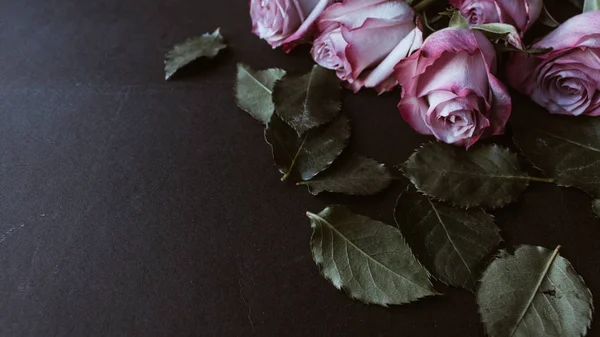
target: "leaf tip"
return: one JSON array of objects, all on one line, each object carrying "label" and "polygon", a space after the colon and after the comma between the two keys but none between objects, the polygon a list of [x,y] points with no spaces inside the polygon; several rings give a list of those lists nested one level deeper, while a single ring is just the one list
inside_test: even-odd
[{"label": "leaf tip", "polygon": [[317,218],[317,215],[309,211],[308,211],[305,213],[308,218],[313,219]]}]

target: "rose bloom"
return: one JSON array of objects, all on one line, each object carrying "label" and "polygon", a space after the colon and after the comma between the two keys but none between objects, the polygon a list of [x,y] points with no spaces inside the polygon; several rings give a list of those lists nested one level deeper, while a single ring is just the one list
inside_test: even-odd
[{"label": "rose bloom", "polygon": [[471,25],[476,25],[488,23],[505,23],[515,26],[521,34],[527,30],[538,18],[541,12],[543,3],[542,0],[450,0],[449,3],[454,7],[460,10],[461,14],[466,17]]},{"label": "rose bloom", "polygon": [[553,48],[550,53],[539,55],[528,55],[524,53],[514,53],[507,63],[507,78],[510,85],[522,93],[529,95],[533,101],[546,108],[551,113],[577,116],[582,115],[599,116],[600,110],[600,11],[590,11],[571,18],[532,46],[532,48]]},{"label": "rose bloom", "polygon": [[317,34],[311,53],[315,62],[326,68],[335,70],[340,79],[346,81],[355,92],[362,87],[377,87],[379,92],[389,91],[397,84],[392,70],[394,65],[413,51],[419,48],[422,42],[422,32],[415,22],[415,12],[403,1],[371,0],[347,0],[342,3],[336,3],[326,9],[321,15],[317,23]]},{"label": "rose bloom", "polygon": [[395,69],[397,80],[403,89],[398,107],[402,116],[417,132],[428,135],[433,135],[438,139],[446,143],[469,147],[482,138],[503,133],[507,121],[511,110],[511,99],[505,87],[493,74],[496,67],[496,54],[493,46],[482,33],[463,28],[447,28],[431,34],[424,42],[421,49],[398,63]]},{"label": "rose bloom", "polygon": [[[308,34],[312,28],[315,21],[325,8],[331,4],[334,0],[250,0],[250,14],[252,22],[252,32],[269,43],[274,48],[281,46],[283,44],[290,44],[302,38]],[[291,45],[287,49],[291,49]]]}]

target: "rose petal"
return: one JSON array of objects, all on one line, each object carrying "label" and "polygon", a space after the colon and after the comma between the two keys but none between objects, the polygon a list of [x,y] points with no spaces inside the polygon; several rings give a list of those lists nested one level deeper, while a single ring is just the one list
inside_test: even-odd
[{"label": "rose petal", "polygon": [[484,137],[503,134],[511,113],[512,103],[510,95],[505,85],[492,74],[488,74],[488,81],[490,89],[490,99],[491,103],[490,112],[487,116],[489,128],[485,129]]},{"label": "rose petal", "polygon": [[353,30],[349,30],[342,26],[342,33],[344,38],[348,44],[346,51],[346,55],[349,62],[352,66],[354,78],[358,78],[361,72],[370,67],[374,66],[385,58],[394,48],[414,27],[414,23],[409,22],[382,27],[382,23],[388,23],[378,19],[372,19],[370,18],[366,20],[364,25],[359,28]]},{"label": "rose petal", "polygon": [[[310,13],[306,19],[296,31],[295,33],[294,33],[283,41],[284,44],[290,44],[297,40],[301,39],[303,37],[312,29],[313,25],[319,16],[327,7],[333,3],[333,0],[319,0],[319,1],[312,11]],[[286,47],[286,52],[290,50],[290,47]]]},{"label": "rose petal", "polygon": [[417,96],[424,96],[434,90],[443,89],[457,93],[461,90],[470,89],[476,92],[479,97],[487,97],[488,87],[488,71],[483,59],[479,53],[471,54],[465,51],[455,53],[447,52],[440,56],[420,77],[417,92]]},{"label": "rose petal", "polygon": [[425,115],[426,117],[427,106],[424,99],[412,96],[410,97],[402,98],[399,104],[398,103],[398,108],[403,119],[417,132],[426,135],[431,135],[432,133],[431,129],[424,119]]},{"label": "rose petal", "polygon": [[351,67],[346,59],[345,51],[348,44],[343,38],[340,27],[337,29],[329,32],[318,37],[314,42],[311,50],[311,54],[315,62],[325,68],[335,70],[345,75],[341,79],[345,80],[345,77],[349,76],[351,72]]},{"label": "rose petal", "polygon": [[419,28],[415,28],[398,43],[398,44],[376,68],[368,74],[368,76],[362,81],[362,85],[369,88],[378,86],[382,82],[391,76],[394,72],[394,67],[397,63],[408,55],[410,51],[419,47],[422,42],[422,33]]},{"label": "rose petal", "polygon": [[548,59],[556,57],[555,52],[559,53],[564,49],[572,48],[576,46],[600,47],[600,33],[598,29],[600,26],[600,11],[590,11],[575,16],[564,22],[545,37],[533,45],[532,48],[553,48],[553,52],[536,56],[543,59]]}]

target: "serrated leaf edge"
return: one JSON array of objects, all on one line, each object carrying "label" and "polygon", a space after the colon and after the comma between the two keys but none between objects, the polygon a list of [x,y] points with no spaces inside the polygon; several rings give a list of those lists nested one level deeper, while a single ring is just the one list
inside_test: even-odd
[{"label": "serrated leaf edge", "polygon": [[[481,281],[477,279],[473,279],[473,289],[471,289],[450,284],[450,283],[436,276],[432,273],[421,262],[419,258],[418,254],[413,253],[419,263],[427,272],[430,278],[434,279],[443,284],[452,287],[466,290],[474,294],[476,294],[478,284]],[[395,227],[402,232],[398,223],[396,216],[396,210],[399,205],[399,201],[403,193],[407,192],[411,187],[411,185],[409,185],[400,193],[396,199],[394,208],[393,217],[394,221],[396,225]],[[424,197],[430,199],[430,203],[432,201],[441,203],[446,204],[452,207],[460,209],[468,210],[468,208],[456,207],[447,202],[436,200],[432,198],[418,189],[413,184],[412,187],[415,188],[416,192],[420,194]],[[498,243],[494,248],[495,250],[501,244],[505,241],[501,234],[502,232],[501,228],[496,225],[497,230],[496,232],[500,239]],[[491,217],[495,224],[495,217],[493,214],[486,212],[482,207],[477,207],[488,216]],[[482,264],[484,259],[482,258],[479,262],[478,268],[486,267]],[[487,252],[486,256],[490,256],[493,250]],[[411,251],[413,251],[412,246],[405,240],[406,243],[411,247]]]},{"label": "serrated leaf edge", "polygon": [[[428,268],[423,265],[417,254],[414,253],[412,248],[410,244],[406,240],[404,234],[402,234],[402,238],[406,244],[410,247],[411,251],[411,252],[419,264],[426,272],[429,278],[436,280],[446,285],[448,285],[448,284],[441,280],[432,273],[430,272]],[[400,197],[401,197],[403,193],[407,191],[410,187],[411,186],[407,186],[403,191],[404,192],[400,193],[396,199],[393,214],[393,218],[396,225],[395,227],[402,233],[396,217],[396,210],[399,204]]]},{"label": "serrated leaf edge", "polygon": [[[352,133],[352,126],[351,121],[349,117],[342,113],[338,115],[335,119],[328,123],[335,123],[336,119],[340,118],[345,119],[344,127],[348,129],[348,135],[342,142],[343,146],[341,150],[336,154],[334,159],[328,162],[322,169],[315,173],[311,176],[306,178],[300,175],[303,181],[309,181],[314,178],[327,169],[335,162],[344,151],[346,149],[351,137]],[[308,135],[309,130],[304,134]],[[327,127],[327,125],[322,125],[322,127]]]},{"label": "serrated leaf edge", "polygon": [[[379,303],[364,301],[354,296],[343,286],[337,287],[328,277],[324,275],[322,265],[317,260],[314,255],[313,244],[313,239],[316,229],[311,220],[311,227],[312,231],[309,244],[310,244],[312,258],[318,268],[320,275],[324,278],[337,289],[343,291],[346,295],[352,299],[368,305],[373,304],[382,306],[386,308],[390,305],[403,305],[413,303],[425,298],[441,295],[444,294],[437,292],[430,280],[428,280],[430,288],[426,289],[433,294],[428,295],[405,302],[401,304]],[[421,263],[416,257],[412,251],[412,250],[406,241],[403,235],[400,235],[403,241],[409,249],[412,256],[423,269],[429,278],[430,273]],[[342,205],[335,204],[333,205],[329,205],[320,212],[321,213],[333,207],[342,207],[347,209],[348,208]],[[317,214],[307,211],[306,215],[310,220],[312,215],[317,216],[320,220],[325,220]],[[355,214],[355,215],[366,218],[372,221],[376,221],[386,226],[388,225],[378,220],[375,220],[360,214]],[[424,288],[423,287],[417,284],[419,287]],[[335,230],[340,234],[339,231]],[[386,265],[385,267],[389,269]]]},{"label": "serrated leaf edge", "polygon": [[[249,114],[251,117],[260,122],[263,123],[263,121],[258,119],[249,111],[241,106],[238,99],[238,74],[240,69],[243,69],[251,77],[258,83],[263,87],[272,95],[272,90],[270,90],[254,77],[246,68],[248,68],[257,72],[262,72],[271,70],[282,71],[283,73],[282,77],[286,75],[287,71],[281,68],[276,68],[278,67],[273,68],[259,69],[258,70],[254,68],[249,65],[239,61],[236,65],[237,69],[236,74],[236,79],[233,85],[234,99],[236,103],[237,107]],[[274,107],[272,113],[276,113]],[[274,82],[275,84],[279,79]],[[262,124],[266,125],[267,123]]]},{"label": "serrated leaf edge", "polygon": [[[580,335],[580,337],[586,336],[588,331],[591,327],[593,320],[593,314],[595,311],[593,295],[582,276],[578,273],[574,273],[585,286],[585,287],[590,299],[589,304],[589,308],[588,323],[584,331]],[[500,249],[494,257],[488,264],[487,267],[488,267],[496,260],[502,258],[502,254],[508,254],[508,251],[505,249]],[[484,322],[483,315],[481,311],[479,304],[478,307],[478,313],[480,317],[482,322]],[[486,269],[482,274],[479,280],[479,284],[481,284],[482,280],[488,270]],[[522,247],[526,247],[530,245],[519,245],[513,248],[516,250]],[[485,324],[484,323],[484,327],[486,335],[490,335]],[[544,249],[549,249],[545,247],[532,245],[532,247],[540,247]],[[571,262],[567,259],[563,257],[568,263],[572,266]],[[560,249],[560,245],[554,250]],[[552,259],[555,260],[556,256]],[[547,271],[544,277],[546,277]]]},{"label": "serrated leaf edge", "polygon": [[[383,173],[389,177],[389,181],[387,185],[379,191],[369,194],[349,193],[339,192],[335,192],[324,190],[315,193],[311,187],[308,183],[312,180],[308,180],[299,183],[301,185],[306,185],[308,190],[311,195],[316,196],[324,192],[331,193],[347,195],[352,196],[371,196],[376,195],[384,191],[389,188],[393,181],[393,178],[389,169],[385,164],[378,161],[370,157],[356,154],[354,155],[368,159],[373,161],[377,163],[379,167],[384,169]],[[314,175],[311,179],[317,176],[318,175]],[[318,173],[326,171],[324,170]],[[333,162],[329,165],[331,166]],[[338,156],[339,158],[339,153]]]},{"label": "serrated leaf edge", "polygon": [[[201,57],[206,57],[211,59],[217,56],[219,52],[228,47],[224,42],[224,37],[220,33],[220,26],[211,33],[205,33],[200,36],[188,38],[182,42],[178,43],[171,48],[165,55],[164,62],[165,80],[169,80],[173,76],[181,69],[188,65],[192,62],[196,60]],[[168,62],[172,57],[175,47],[188,42],[196,38],[205,36],[208,37],[213,37],[213,41],[219,39],[219,45],[214,55],[203,55],[199,57],[192,59],[178,67],[173,73],[169,74],[167,67]]]},{"label": "serrated leaf edge", "polygon": [[[403,164],[399,164],[403,176],[407,178],[419,192],[435,201],[446,203],[454,207],[465,209],[469,209],[473,207],[480,207],[487,210],[494,210],[502,208],[518,200],[518,198],[529,186],[529,180],[523,179],[526,185],[522,192],[517,196],[515,200],[511,201],[498,205],[494,206],[490,206],[473,203],[466,203],[462,205],[456,203],[451,200],[446,200],[433,196],[422,190],[416,185],[415,180],[410,177],[405,171],[405,167],[406,163],[422,149],[426,146],[430,144],[435,144],[431,141],[422,144],[419,148],[415,149],[409,157]],[[494,144],[484,145],[485,146],[490,146],[497,147],[512,154],[517,155],[510,151],[510,149]]]},{"label": "serrated leaf edge", "polygon": [[[537,170],[541,172],[544,176],[551,177],[549,173],[538,166],[526,155],[523,149],[517,140],[515,135],[513,133],[512,139],[519,152],[526,161],[533,167]],[[560,187],[569,188],[574,188],[580,190],[586,194],[593,199],[597,198],[591,192],[579,187],[562,183],[557,180],[558,179],[553,177],[554,181],[553,183]]]},{"label": "serrated leaf edge", "polygon": [[[332,122],[338,117],[342,107],[341,94],[339,98],[336,104],[336,109],[337,113],[328,120],[320,124],[308,129],[301,131],[296,130],[296,128],[288,123],[285,119],[278,115],[284,123],[288,124],[296,133],[300,136],[313,129],[327,124]],[[309,73],[286,73],[282,78],[274,82],[273,93],[279,82],[282,82],[286,76],[296,77],[300,77],[304,76]],[[324,70],[328,70],[316,64],[310,69],[310,77],[308,83],[309,87],[312,80],[312,78],[316,69],[322,68]],[[306,105],[307,105],[309,89],[307,87],[307,92],[303,104],[303,114],[305,114]],[[274,103],[275,109],[274,113],[277,113],[277,108],[275,102]],[[341,87],[339,92],[341,93]]]}]

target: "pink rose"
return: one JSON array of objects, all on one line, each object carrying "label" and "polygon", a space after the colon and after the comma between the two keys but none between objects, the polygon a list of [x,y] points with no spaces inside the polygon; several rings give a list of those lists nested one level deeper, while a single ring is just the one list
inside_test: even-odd
[{"label": "pink rose", "polygon": [[544,107],[551,113],[555,114],[600,116],[600,11],[590,11],[571,18],[532,46],[532,48],[554,48],[550,53],[539,55],[528,55],[524,53],[515,53],[507,63],[507,78],[510,85],[522,93],[530,95],[532,100]]},{"label": "pink rose", "polygon": [[269,43],[274,48],[281,46],[283,44],[290,44],[302,38],[309,33],[316,19],[323,11],[328,6],[333,3],[333,0],[250,0],[250,14],[252,21],[252,32]]},{"label": "pink rose", "polygon": [[522,33],[526,31],[538,18],[542,9],[542,0],[449,0],[450,4],[454,7],[459,9],[462,15],[467,18],[471,25],[475,25],[489,23],[506,23],[514,26]]},{"label": "pink rose", "polygon": [[403,118],[419,133],[431,135],[446,143],[469,147],[479,139],[493,135],[502,134],[511,110],[511,99],[504,85],[492,74],[496,67],[496,56],[494,47],[480,32],[462,28],[447,28],[431,34],[424,42],[420,50],[399,62],[395,69],[398,82],[403,89],[398,107]]},{"label": "pink rose", "polygon": [[397,84],[393,73],[393,68],[395,64],[415,50],[419,48],[422,42],[422,33],[415,23],[415,13],[404,1],[370,0],[346,0],[342,3],[335,3],[323,12],[317,22],[317,35],[312,50],[312,56],[316,63],[326,68],[336,70],[338,77],[347,82],[356,93],[361,87],[376,87],[381,92],[390,90]]}]

